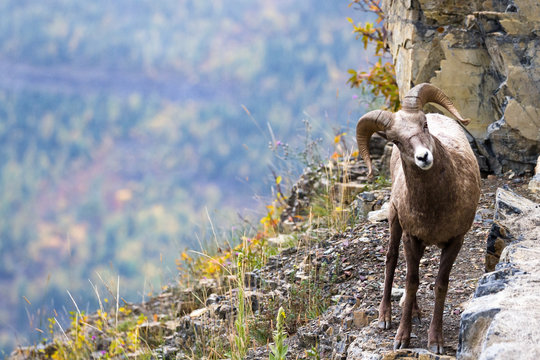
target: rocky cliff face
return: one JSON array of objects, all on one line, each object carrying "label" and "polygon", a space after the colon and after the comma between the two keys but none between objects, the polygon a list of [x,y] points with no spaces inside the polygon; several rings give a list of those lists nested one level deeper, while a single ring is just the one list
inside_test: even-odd
[{"label": "rocky cliff face", "polygon": [[[462,314],[457,358],[465,360],[474,359],[538,359],[540,355],[540,346],[537,339],[540,335],[539,327],[530,325],[540,322],[540,294],[539,290],[540,276],[540,259],[537,255],[540,251],[540,204],[522,197],[510,191],[501,188],[497,190],[494,223],[504,230],[511,242],[501,251],[500,260],[493,271],[485,274],[479,281],[474,296]],[[490,262],[486,259],[486,266]]]},{"label": "rocky cliff face", "polygon": [[383,0],[383,8],[387,16],[388,42],[395,62],[398,86],[402,95],[415,85],[424,82],[429,82],[441,88],[452,98],[463,115],[473,120],[468,129],[478,140],[481,168],[497,172],[512,170],[519,172],[532,171],[539,151],[540,134],[540,3],[536,0],[474,0],[461,2],[452,0]]}]

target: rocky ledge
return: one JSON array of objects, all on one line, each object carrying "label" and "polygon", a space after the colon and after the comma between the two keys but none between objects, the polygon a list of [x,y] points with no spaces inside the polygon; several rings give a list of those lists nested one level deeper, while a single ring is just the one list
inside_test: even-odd
[{"label": "rocky ledge", "polygon": [[460,336],[457,357],[461,359],[536,359],[540,358],[540,281],[540,205],[504,189],[498,189],[495,219],[498,234],[503,233],[508,242],[500,254],[500,260],[493,271],[484,275],[480,280],[473,299],[466,307],[461,319]]},{"label": "rocky ledge", "polygon": [[[532,195],[528,188],[529,180],[511,175],[484,178],[480,205],[472,228],[468,233],[451,275],[449,290],[444,312],[445,355],[436,355],[426,351],[429,320],[433,307],[433,286],[438,267],[440,249],[428,247],[420,265],[421,279],[417,298],[423,315],[422,322],[413,326],[412,349],[392,351],[393,338],[400,315],[399,300],[403,293],[406,271],[403,259],[399,260],[392,294],[394,327],[390,331],[377,328],[377,310],[382,293],[388,226],[384,216],[389,190],[384,183],[379,190],[341,185],[335,187],[333,196],[351,201],[348,206],[336,210],[326,218],[314,219],[303,224],[292,221],[308,204],[309,190],[299,185],[284,222],[290,222],[285,228],[296,228],[294,234],[283,234],[267,241],[278,253],[268,258],[264,265],[244,274],[242,281],[232,275],[199,279],[189,288],[174,287],[142,304],[123,304],[121,313],[111,312],[107,318],[94,314],[85,319],[84,338],[92,342],[87,358],[176,359],[226,359],[227,346],[234,340],[235,324],[241,312],[238,299],[244,299],[247,317],[245,330],[250,334],[249,347],[244,360],[268,359],[276,315],[279,307],[285,308],[286,345],[289,359],[374,360],[413,359],[435,360],[466,359],[522,359],[539,357],[538,335],[540,284],[540,248],[538,242],[538,204],[524,210],[522,200],[516,196],[502,196],[504,190],[496,189],[505,186],[519,193]],[[495,223],[509,237],[495,272],[483,275],[487,241]],[[126,328],[141,339],[142,348],[130,350],[128,345],[119,355],[107,355],[119,334],[98,330],[108,320],[116,330]],[[10,359],[49,359],[62,345],[62,338],[57,342],[18,349]],[[353,223],[339,221],[344,217],[354,218]],[[309,185],[311,177],[305,176],[303,182]],[[129,316],[142,320],[135,323]]]}]

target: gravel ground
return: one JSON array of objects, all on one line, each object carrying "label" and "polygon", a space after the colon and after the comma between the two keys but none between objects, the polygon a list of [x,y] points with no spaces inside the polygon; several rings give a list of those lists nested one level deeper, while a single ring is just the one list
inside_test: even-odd
[{"label": "gravel ground", "polygon": [[[309,339],[314,338],[313,343],[319,345],[321,358],[338,359],[346,358],[336,353],[341,338],[348,337],[346,346],[359,337],[367,336],[378,354],[391,350],[401,311],[398,295],[393,298],[393,325],[391,330],[379,330],[376,325],[377,310],[383,292],[385,251],[388,238],[388,222],[375,223],[361,222],[354,228],[328,236],[326,240],[307,246],[299,245],[292,254],[286,255],[277,269],[263,269],[260,275],[264,279],[273,279],[284,278],[283,274],[288,274],[293,267],[311,262],[315,267],[322,262],[333,263],[339,258],[340,268],[333,282],[323,284],[334,297],[336,304],[318,318],[307,323],[294,334],[289,334],[290,358],[307,358],[305,351],[311,346]],[[490,177],[482,180],[482,193],[475,221],[471,229],[466,235],[464,244],[451,273],[448,293],[445,306],[444,321],[445,351],[447,355],[455,355],[457,348],[461,314],[467,301],[471,299],[475,289],[477,281],[484,273],[486,241],[492,222],[496,188],[505,186],[519,194],[530,198],[533,196],[527,191],[528,178]],[[427,334],[434,304],[433,286],[438,269],[440,249],[433,247],[428,247],[421,262],[420,271],[421,281],[417,299],[422,312],[422,322],[413,326],[413,337],[410,344],[411,348],[427,348]],[[359,309],[363,309],[369,316],[370,325],[360,330],[343,320]],[[403,254],[401,252],[393,288],[404,289],[406,270]],[[265,347],[251,353],[252,359],[267,356]],[[328,326],[335,328],[332,332],[328,330]],[[324,234],[319,238],[326,238]]]}]

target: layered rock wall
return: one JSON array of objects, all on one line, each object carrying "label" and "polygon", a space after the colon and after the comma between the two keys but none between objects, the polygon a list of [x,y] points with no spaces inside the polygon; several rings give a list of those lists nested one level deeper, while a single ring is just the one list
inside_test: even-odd
[{"label": "layered rock wall", "polygon": [[500,173],[511,169],[519,173],[533,170],[539,152],[540,134],[540,3],[536,0],[473,0],[467,1],[445,0],[383,0],[383,8],[387,16],[386,26],[389,46],[395,62],[397,81],[402,95],[418,83],[429,82],[439,87],[452,98],[463,115],[473,120],[468,129],[477,140],[480,164],[483,169]]}]

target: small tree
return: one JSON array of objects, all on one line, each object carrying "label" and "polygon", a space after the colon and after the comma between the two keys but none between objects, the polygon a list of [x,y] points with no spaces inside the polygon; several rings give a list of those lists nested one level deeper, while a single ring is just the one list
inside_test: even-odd
[{"label": "small tree", "polygon": [[368,71],[363,71],[359,72],[353,69],[347,71],[352,75],[347,82],[353,87],[361,88],[366,85],[375,96],[384,96],[387,108],[393,111],[397,111],[400,107],[399,94],[392,57],[386,43],[387,34],[384,25],[385,16],[380,5],[381,0],[353,0],[348,6],[358,5],[362,11],[374,13],[377,17],[375,23],[367,22],[364,24],[357,24],[350,18],[347,19],[353,26],[353,33],[355,33],[357,39],[361,39],[365,50],[369,44],[375,44],[375,56],[377,60]]}]

